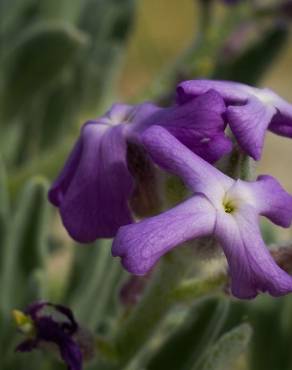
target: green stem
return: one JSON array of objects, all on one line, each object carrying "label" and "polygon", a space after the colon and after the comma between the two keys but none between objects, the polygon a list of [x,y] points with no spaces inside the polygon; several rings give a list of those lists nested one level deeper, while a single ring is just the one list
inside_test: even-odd
[{"label": "green stem", "polygon": [[160,267],[149,286],[143,297],[129,318],[121,327],[114,340],[114,344],[120,358],[119,368],[122,368],[142,347],[154,332],[156,328],[170,308],[174,302],[171,296],[172,291],[177,287],[187,272],[190,264],[190,258],[184,258],[180,259],[177,253],[173,252],[165,257],[161,262]]},{"label": "green stem", "polygon": [[58,146],[52,150],[45,152],[40,156],[31,161],[26,165],[15,171],[10,174],[9,179],[8,186],[12,197],[16,195],[18,191],[22,186],[25,181],[36,174],[41,175],[48,177],[55,176],[57,171],[63,164],[65,159],[69,152],[72,147],[75,140],[75,136],[69,137],[63,142]]},{"label": "green stem", "polygon": [[228,279],[226,273],[221,273],[213,276],[209,276],[202,280],[196,278],[194,279],[188,280],[184,282],[174,290],[171,296],[174,302],[185,302],[192,301],[196,299],[213,293],[219,290],[223,285],[227,283]]}]

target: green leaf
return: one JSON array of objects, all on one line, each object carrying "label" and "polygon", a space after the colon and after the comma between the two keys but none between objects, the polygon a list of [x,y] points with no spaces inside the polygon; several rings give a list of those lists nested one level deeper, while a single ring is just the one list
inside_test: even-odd
[{"label": "green leaf", "polygon": [[3,161],[0,155],[0,225],[1,223],[0,230],[0,239],[2,236],[2,225],[7,224],[9,220],[10,215],[9,194],[8,195],[7,178],[6,169]]},{"label": "green leaf", "polygon": [[36,273],[38,269],[44,267],[47,254],[48,208],[47,193],[48,185],[46,181],[40,178],[35,178],[28,183],[24,189],[18,202],[18,206],[9,229],[9,235],[4,246],[4,254],[2,259],[1,280],[3,284],[1,304],[3,311],[7,316],[12,308],[22,308],[32,300],[40,299],[40,288],[39,283]]},{"label": "green leaf", "polygon": [[[252,332],[251,326],[247,324],[242,324],[229,332],[225,334],[208,350],[205,356],[205,360],[204,364],[199,370],[230,370],[234,369],[234,365],[238,359],[240,355],[246,351],[248,345],[251,338]],[[192,370],[198,370],[197,365]]]},{"label": "green leaf", "polygon": [[[4,245],[7,237],[8,229],[10,221],[10,212],[9,197],[7,185],[7,181],[6,170],[4,164],[1,157],[0,158],[0,259],[2,262],[4,251],[3,253],[4,247]],[[0,283],[0,288],[2,292],[1,284],[3,283],[1,278]],[[1,269],[0,272],[1,274]]]},{"label": "green leaf", "polygon": [[97,113],[98,109],[106,100],[109,93],[112,93],[113,88],[113,84],[116,80],[121,61],[133,22],[136,0],[103,0],[99,1],[93,0],[87,0],[84,5],[79,24],[79,28],[89,34],[91,38],[90,46],[86,57],[81,60],[77,70],[77,78],[82,96],[82,111],[88,113],[88,112]]},{"label": "green leaf", "polygon": [[5,94],[3,100],[4,117],[7,119],[13,117],[29,104],[32,104],[34,99],[49,86],[57,80],[68,66],[72,65],[72,63],[77,54],[87,45],[87,38],[84,33],[65,23],[50,22],[46,23],[41,23],[28,29],[6,57],[7,77],[5,83]]},{"label": "green leaf", "polygon": [[289,336],[287,336],[287,325],[290,325],[286,320],[285,325],[285,331],[283,331],[282,317],[283,305],[285,298],[278,298],[276,301],[274,298],[267,296],[261,296],[256,301],[249,304],[248,309],[249,321],[254,329],[254,333],[250,348],[249,365],[249,370],[272,370],[276,369],[287,370],[291,370],[290,353],[287,349],[287,343],[289,343]]},{"label": "green leaf", "polygon": [[68,21],[73,23],[77,21],[80,12],[82,8],[83,0],[51,0],[49,1],[41,1],[39,5],[40,9],[40,16],[45,19],[58,19]]},{"label": "green leaf", "polygon": [[163,345],[152,358],[147,366],[147,370],[158,370],[172,368],[178,370],[189,370],[195,360],[199,361],[203,353],[218,336],[220,330],[227,316],[229,306],[228,301],[213,297],[199,301],[192,309],[182,325]]}]

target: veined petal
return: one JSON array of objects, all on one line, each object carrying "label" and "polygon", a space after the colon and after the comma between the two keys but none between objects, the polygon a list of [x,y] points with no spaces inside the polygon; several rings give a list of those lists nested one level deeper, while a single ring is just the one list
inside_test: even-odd
[{"label": "veined petal", "polygon": [[183,103],[191,99],[196,96],[203,94],[212,89],[218,92],[224,99],[225,103],[230,104],[243,104],[248,100],[249,96],[248,92],[243,88],[244,85],[239,83],[228,81],[206,80],[201,80],[193,80],[185,81],[181,83],[177,86],[177,100],[179,103]]},{"label": "veined petal", "polygon": [[90,242],[100,237],[110,237],[114,236],[121,225],[127,224],[132,222],[130,211],[128,207],[128,199],[132,191],[132,178],[127,168],[126,159],[126,144],[123,135],[123,126],[119,126],[108,127],[104,125],[94,124],[89,124],[84,126],[81,137],[83,145],[81,156],[78,166],[61,204],[60,211],[65,228],[74,239],[81,242]]},{"label": "veined petal", "polygon": [[272,105],[264,104],[257,98],[251,96],[244,106],[228,106],[226,113],[226,117],[232,131],[242,149],[256,160],[260,159],[264,143],[265,134],[273,116],[276,114],[276,110]]},{"label": "veined petal", "polygon": [[163,128],[158,126],[154,126],[147,130],[146,130],[142,137],[142,141],[146,149],[154,161],[155,162],[164,169],[180,177],[191,190],[195,193],[204,193],[215,206],[220,202],[226,190],[232,185],[233,181],[201,158],[192,152],[167,131]]},{"label": "veined petal", "polygon": [[257,209],[260,214],[265,216],[273,222],[278,225],[285,227],[290,227],[292,220],[292,196],[284,190],[280,184],[276,179],[271,176],[267,175],[262,175],[258,177],[256,182],[249,183],[244,186],[249,187],[254,195],[255,200]]},{"label": "veined petal", "polygon": [[292,291],[292,277],[280,268],[274,260],[263,242],[258,225],[258,217],[256,211],[248,206],[236,213],[230,214],[218,213],[216,221],[215,234],[221,245],[228,260],[232,294],[237,297],[243,299],[248,299],[253,298],[260,292],[267,292],[274,296],[280,296],[288,293]]},{"label": "veined petal", "polygon": [[154,217],[146,219],[138,223],[121,227],[113,243],[112,252],[113,256],[117,256],[121,257],[123,266],[130,272],[137,275],[144,275],[150,270],[160,257],[178,245],[193,238],[207,235],[213,232],[215,220],[215,210],[208,200],[203,196],[198,195],[191,198],[172,209]]}]

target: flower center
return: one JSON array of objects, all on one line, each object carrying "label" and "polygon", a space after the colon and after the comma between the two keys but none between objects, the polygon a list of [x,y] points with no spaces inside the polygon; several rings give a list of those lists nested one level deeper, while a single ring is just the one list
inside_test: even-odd
[{"label": "flower center", "polygon": [[230,200],[228,200],[224,199],[223,202],[223,206],[225,213],[227,213],[231,214],[235,212],[236,211],[236,207],[234,203]]}]

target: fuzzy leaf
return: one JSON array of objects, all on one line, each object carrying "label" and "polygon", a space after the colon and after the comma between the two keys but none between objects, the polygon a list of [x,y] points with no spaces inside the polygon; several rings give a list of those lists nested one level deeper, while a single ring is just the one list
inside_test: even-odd
[{"label": "fuzzy leaf", "polygon": [[[225,334],[207,351],[206,355],[206,359],[204,365],[199,369],[204,370],[231,370],[241,354],[244,353],[247,348],[249,342],[251,338],[252,332],[251,326],[247,324],[242,324]],[[192,370],[198,370],[197,365]]]},{"label": "fuzzy leaf", "polygon": [[43,179],[35,178],[28,183],[24,189],[18,202],[18,207],[13,218],[9,235],[4,246],[4,254],[2,259],[1,280],[3,282],[1,302],[4,313],[8,314],[11,309],[17,307],[21,308],[32,300],[39,299],[39,286],[36,287],[36,273],[37,269],[44,266],[47,250],[48,205],[47,198],[47,193],[48,185]]},{"label": "fuzzy leaf", "polygon": [[41,23],[27,30],[6,58],[7,74],[7,78],[5,82],[5,91],[3,108],[6,119],[14,116],[29,103],[33,104],[33,99],[45,89],[58,79],[66,67],[70,66],[74,58],[86,45],[87,39],[84,33],[65,23],[59,23]]},{"label": "fuzzy leaf", "polygon": [[228,313],[228,301],[212,297],[198,302],[192,309],[181,327],[167,340],[150,361],[146,370],[158,370],[172,368],[179,370],[189,370],[195,360],[199,361],[200,357],[208,347],[217,338]]}]

